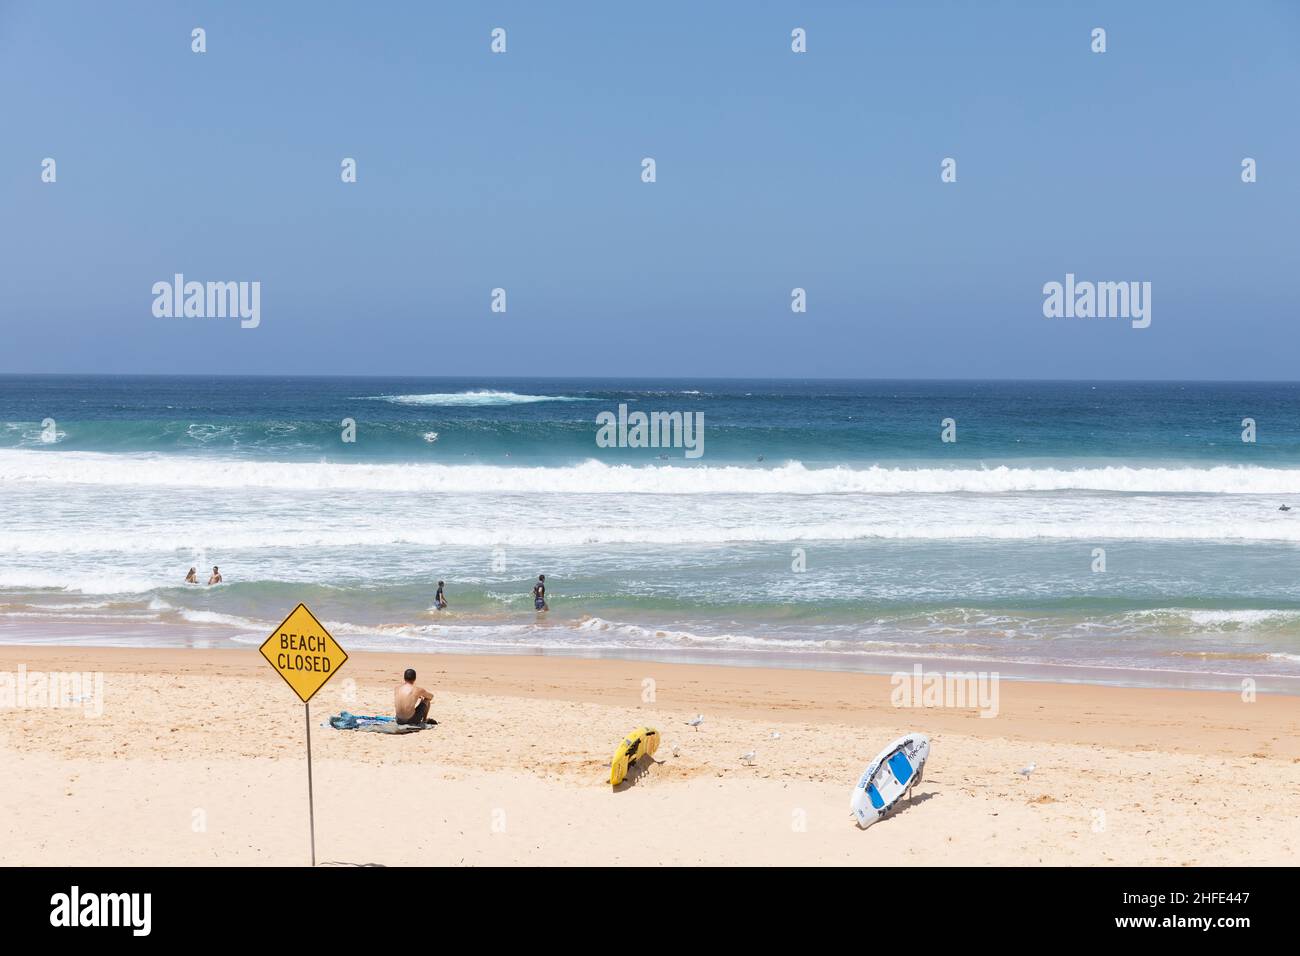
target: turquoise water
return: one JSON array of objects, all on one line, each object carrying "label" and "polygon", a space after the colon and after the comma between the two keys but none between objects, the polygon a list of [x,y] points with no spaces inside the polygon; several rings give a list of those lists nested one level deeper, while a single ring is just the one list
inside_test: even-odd
[{"label": "turquoise water", "polygon": [[[351,648],[601,654],[886,670],[920,661],[961,661],[987,670],[1125,682],[1236,686],[1243,676],[1282,687],[1300,674],[1300,388],[1292,384],[300,379],[0,376],[0,640],[229,645],[259,641],[301,599]],[[681,447],[609,448],[597,444],[597,416],[618,409],[703,414],[704,455],[692,460]],[[527,594],[538,572],[547,573],[553,611],[539,622]],[[220,565],[227,583],[215,588],[182,586],[185,570]],[[430,611],[437,579],[447,580],[450,611]],[[1241,441],[1243,418],[1257,422],[1257,442]],[[940,441],[943,419],[955,419],[956,442]],[[343,441],[343,419],[355,421],[355,442]]]}]

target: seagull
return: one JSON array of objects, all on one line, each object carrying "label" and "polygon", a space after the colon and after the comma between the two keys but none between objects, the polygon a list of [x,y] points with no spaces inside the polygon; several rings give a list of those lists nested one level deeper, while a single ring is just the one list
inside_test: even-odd
[{"label": "seagull", "polygon": [[773,731],[770,736],[770,739],[776,740],[781,739],[781,735],[778,731]]},{"label": "seagull", "polygon": [[699,714],[694,718],[686,722],[686,725],[691,726],[698,731],[698,727],[703,723],[704,719],[703,714]]},{"label": "seagull", "polygon": [[756,756],[756,751],[752,750],[740,756],[741,762],[747,765],[751,765]]},{"label": "seagull", "polygon": [[1036,763],[1031,762],[1029,765],[1017,771],[1018,774],[1028,779],[1036,768]]},{"label": "seagull", "polygon": [[671,756],[675,757],[679,757],[679,745],[674,745],[671,749]]}]

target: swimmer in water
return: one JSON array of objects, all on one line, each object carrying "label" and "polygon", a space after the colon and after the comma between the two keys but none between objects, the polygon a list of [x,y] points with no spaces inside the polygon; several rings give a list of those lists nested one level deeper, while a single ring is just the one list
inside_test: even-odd
[{"label": "swimmer in water", "polygon": [[549,610],[545,596],[545,575],[541,574],[538,578],[538,582],[534,586],[532,592],[536,610],[540,612]]},{"label": "swimmer in water", "polygon": [[191,567],[185,579],[185,583],[190,584],[199,584],[195,567]]},{"label": "swimmer in water", "polygon": [[207,585],[222,584],[223,579],[218,567],[214,566]]},{"label": "swimmer in water", "polygon": [[437,590],[435,597],[435,608],[439,610],[447,609],[448,605],[444,592],[444,582],[439,580]]}]

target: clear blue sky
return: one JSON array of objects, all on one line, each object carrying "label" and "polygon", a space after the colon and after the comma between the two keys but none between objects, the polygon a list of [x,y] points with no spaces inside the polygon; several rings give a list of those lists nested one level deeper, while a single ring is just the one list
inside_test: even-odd
[{"label": "clear blue sky", "polygon": [[[72,3],[0,1],[0,334],[0,372],[58,372],[1296,379],[1300,265],[1300,4],[1289,2],[752,3]],[[1069,272],[1083,279],[1152,281],[1153,326],[1044,319],[1041,286]],[[197,280],[261,280],[262,324],[154,318],[150,286],[178,272]],[[358,159],[360,183],[340,183],[342,157]],[[790,29],[807,28],[809,53],[790,53]],[[508,30],[508,54],[489,53],[489,31]],[[489,290],[508,289],[508,313],[489,312]],[[793,286],[808,289],[809,313],[790,313]],[[940,183],[939,162],[957,158],[958,183]],[[643,156],[658,160],[658,183],[639,181]],[[1239,181],[1244,156],[1258,160],[1259,183]],[[43,157],[57,159],[58,183],[39,182]],[[207,29],[208,53],[190,52],[192,27]],[[1091,53],[1089,32],[1105,27],[1109,52]]]}]

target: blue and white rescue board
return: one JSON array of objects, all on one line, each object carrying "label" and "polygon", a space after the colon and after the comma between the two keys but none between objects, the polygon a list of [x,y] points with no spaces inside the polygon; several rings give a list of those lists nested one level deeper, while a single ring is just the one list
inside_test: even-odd
[{"label": "blue and white rescue board", "polygon": [[922,734],[909,734],[893,742],[876,757],[861,776],[851,795],[850,810],[863,830],[883,818],[891,811],[901,797],[909,795],[913,787],[921,781],[925,763],[929,755],[929,738]]}]

